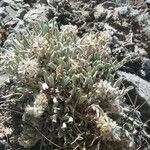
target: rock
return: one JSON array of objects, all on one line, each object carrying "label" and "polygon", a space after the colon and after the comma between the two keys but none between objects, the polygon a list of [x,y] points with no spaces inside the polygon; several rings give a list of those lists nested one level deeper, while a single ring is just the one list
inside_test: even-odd
[{"label": "rock", "polygon": [[9,17],[11,18],[15,18],[16,16],[16,11],[12,8],[10,7],[12,6],[6,6],[6,12],[7,12]]},{"label": "rock", "polygon": [[19,20],[17,24],[14,29],[16,33],[17,32],[20,32],[24,30],[25,30],[25,24],[23,20]]},{"label": "rock", "polygon": [[150,8],[150,0],[146,0],[147,7]]},{"label": "rock", "polygon": [[143,58],[142,63],[141,71],[143,75],[146,79],[150,81],[150,59],[146,58]]},{"label": "rock", "polygon": [[133,18],[137,17],[140,13],[140,11],[136,9],[131,9],[130,13],[130,17],[134,17]]},{"label": "rock", "polygon": [[31,22],[40,20],[41,21],[48,21],[48,18],[47,17],[49,13],[49,7],[38,5],[37,8],[29,10],[26,14],[25,13],[24,20],[27,22]]},{"label": "rock", "polygon": [[42,3],[47,4],[49,0],[38,0],[39,3]]},{"label": "rock", "polygon": [[107,1],[103,3],[102,6],[107,9],[111,8],[109,7],[113,8],[117,5],[115,3],[110,1]]},{"label": "rock", "polygon": [[5,8],[6,7],[0,7],[0,15],[4,14]]},{"label": "rock", "polygon": [[136,45],[135,44],[134,52],[143,57],[147,57],[148,55],[148,54],[144,48],[139,47]]},{"label": "rock", "polygon": [[13,0],[3,0],[3,5],[5,5],[5,6],[14,4]]},{"label": "rock", "polygon": [[115,12],[119,15],[126,16],[129,12],[129,8],[126,6],[122,7],[115,8]]},{"label": "rock", "polygon": [[24,1],[22,0],[14,0],[14,2],[18,3],[22,3]]},{"label": "rock", "polygon": [[150,25],[149,25],[145,27],[144,27],[142,31],[142,32],[148,39],[149,41],[150,39]]},{"label": "rock", "polygon": [[17,25],[18,21],[19,20],[10,20],[12,21],[8,21],[5,25],[6,27],[10,27],[13,28]]},{"label": "rock", "polygon": [[120,5],[125,4],[129,3],[128,2],[127,0],[116,0],[116,3]]},{"label": "rock", "polygon": [[23,9],[19,9],[16,15],[17,18],[22,19],[23,19],[24,16],[27,12],[27,10],[22,8]]},{"label": "rock", "polygon": [[[137,76],[133,74],[128,73],[120,71],[117,71],[118,75],[123,77],[126,85],[128,86],[131,85],[134,87],[134,90],[130,91],[129,96],[130,94],[131,99],[133,104],[135,104],[135,107],[139,107],[139,109],[138,109],[141,113],[141,119],[145,122],[150,119],[150,83]],[[150,122],[148,124],[150,127]]]},{"label": "rock", "polygon": [[8,49],[12,46],[14,37],[15,37],[15,33],[10,33],[12,34],[8,34],[10,35],[8,36],[6,41],[4,42],[3,47],[6,49]]},{"label": "rock", "polygon": [[28,10],[29,12],[30,8],[30,5],[29,4],[25,4],[21,7],[24,9]]},{"label": "rock", "polygon": [[34,3],[38,0],[22,0],[26,3]]}]

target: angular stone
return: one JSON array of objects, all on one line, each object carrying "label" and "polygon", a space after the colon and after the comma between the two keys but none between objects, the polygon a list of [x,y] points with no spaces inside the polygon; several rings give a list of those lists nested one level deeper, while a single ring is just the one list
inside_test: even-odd
[{"label": "angular stone", "polygon": [[[141,113],[141,118],[143,121],[144,122],[148,121],[150,118],[150,83],[139,77],[133,74],[128,73],[120,71],[117,71],[118,75],[123,77],[126,85],[128,86],[131,85],[135,88],[133,89],[135,90],[131,91],[130,95],[132,100],[136,107],[139,107],[139,109],[138,109]],[[148,122],[149,127],[150,126],[150,122]]]},{"label": "angular stone", "polygon": [[49,7],[38,5],[36,9],[32,9],[25,14],[24,19],[26,22],[31,22],[40,20],[41,21],[48,21],[47,15],[49,14]]},{"label": "angular stone", "polygon": [[27,11],[26,9],[19,9],[16,15],[17,18],[22,19],[23,19],[24,15],[28,12]]},{"label": "angular stone", "polygon": [[16,11],[9,6],[6,6],[6,11],[8,14],[10,18],[15,18],[16,14]]}]

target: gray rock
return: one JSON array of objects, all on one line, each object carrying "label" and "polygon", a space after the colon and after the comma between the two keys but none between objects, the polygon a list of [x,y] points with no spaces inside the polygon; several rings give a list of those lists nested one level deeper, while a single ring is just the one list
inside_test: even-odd
[{"label": "gray rock", "polygon": [[13,0],[3,0],[3,4],[6,5],[10,5],[14,4]]},{"label": "gray rock", "polygon": [[4,13],[5,9],[5,7],[0,7],[0,15]]},{"label": "gray rock", "polygon": [[143,57],[147,57],[148,55],[148,54],[144,48],[138,47],[136,44],[135,47],[134,52]]},{"label": "gray rock", "polygon": [[38,0],[22,0],[26,3],[34,3]]},{"label": "gray rock", "polygon": [[25,0],[15,0],[13,1],[17,3],[21,3]]},{"label": "gray rock", "polygon": [[31,22],[40,20],[41,21],[48,21],[48,18],[47,17],[49,13],[49,7],[38,5],[37,8],[29,10],[26,14],[25,13],[24,20],[27,22]]},{"label": "gray rock", "polygon": [[9,27],[13,28],[17,25],[18,21],[19,20],[12,20],[8,22],[4,25],[7,27]]},{"label": "gray rock", "polygon": [[142,31],[144,35],[148,38],[149,41],[150,39],[150,25],[149,25],[145,27],[144,27]]},{"label": "gray rock", "polygon": [[12,34],[8,34],[10,35],[8,36],[6,41],[4,42],[3,47],[3,48],[7,49],[11,49],[9,48],[11,47],[13,43],[13,39],[15,38],[15,33],[10,33]]},{"label": "gray rock", "polygon": [[24,4],[21,8],[28,10],[30,10],[31,9],[29,4]]},{"label": "gray rock", "polygon": [[14,29],[16,32],[22,30],[24,27],[25,29],[25,24],[23,20],[19,20],[17,24]]},{"label": "gray rock", "polygon": [[38,0],[39,3],[42,3],[47,4],[47,1],[50,1],[48,0]]},{"label": "gray rock", "polygon": [[10,18],[15,18],[16,16],[16,11],[12,8],[10,7],[12,6],[6,6],[6,11],[8,14]]},{"label": "gray rock", "polygon": [[28,35],[26,28],[25,23],[23,20],[19,20],[19,21],[15,27],[14,30],[17,34],[18,32],[23,34],[24,36],[27,35]]},{"label": "gray rock", "polygon": [[[136,106],[137,106],[140,108],[138,109],[141,113],[141,119],[145,122],[150,119],[150,83],[139,77],[133,74],[128,73],[120,71],[117,71],[118,75],[123,77],[127,84],[130,85],[134,86],[134,91],[130,95],[132,99],[132,100],[134,104],[136,100]],[[150,121],[149,124],[150,126]]]},{"label": "gray rock", "polygon": [[141,70],[144,76],[147,80],[150,80],[150,59],[146,58],[144,58],[143,57]]},{"label": "gray rock", "polygon": [[150,0],[146,0],[146,3],[149,4],[150,4]]},{"label": "gray rock", "polygon": [[22,19],[23,19],[24,16],[27,12],[27,10],[22,8],[23,9],[19,9],[16,15],[17,18]]},{"label": "gray rock", "polygon": [[126,6],[122,7],[115,8],[115,10],[118,14],[119,15],[127,15],[129,12],[129,8]]},{"label": "gray rock", "polygon": [[7,14],[5,10],[5,7],[0,7],[0,13],[1,21],[5,16],[6,18]]},{"label": "gray rock", "polygon": [[140,11],[139,10],[131,9],[130,16],[131,17],[135,17],[139,15],[140,13]]},{"label": "gray rock", "polygon": [[122,5],[123,4],[127,4],[129,2],[126,0],[116,0],[116,3]]}]

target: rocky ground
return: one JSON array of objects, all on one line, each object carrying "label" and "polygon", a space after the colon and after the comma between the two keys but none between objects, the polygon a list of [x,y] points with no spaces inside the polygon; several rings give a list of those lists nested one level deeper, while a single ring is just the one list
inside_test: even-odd
[{"label": "rocky ground", "polygon": [[[133,85],[134,88],[129,94],[132,100],[132,102],[138,109],[141,113],[141,119],[148,124],[148,132],[150,133],[150,66],[150,1],[138,0],[94,0],[0,0],[0,49],[2,53],[10,49],[10,46],[17,32],[25,32],[25,28],[31,26],[35,21],[53,22],[53,24],[59,28],[63,25],[71,24],[78,26],[78,36],[82,37],[85,33],[94,32],[98,32],[103,30],[107,30],[112,33],[112,41],[110,45],[112,55],[118,57],[116,58],[120,61],[129,54],[133,54],[134,59],[126,63],[118,72],[118,76],[123,76],[125,81],[124,82],[126,86]],[[4,74],[2,69],[0,69],[0,88],[8,79],[7,75]],[[0,105],[1,103],[2,92],[0,92]],[[2,133],[0,133],[0,140],[3,139]],[[4,57],[1,53],[0,59]],[[127,102],[130,103],[129,97]],[[0,129],[3,128],[0,124]],[[1,150],[1,144],[0,147]]]}]

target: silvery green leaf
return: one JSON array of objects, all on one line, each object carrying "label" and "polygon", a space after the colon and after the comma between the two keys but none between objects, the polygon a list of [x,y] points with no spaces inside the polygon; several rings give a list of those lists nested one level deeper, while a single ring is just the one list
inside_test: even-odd
[{"label": "silvery green leaf", "polygon": [[66,64],[63,59],[62,57],[58,59],[58,63],[61,64],[61,65],[63,68],[67,65]]},{"label": "silvery green leaf", "polygon": [[135,88],[133,86],[129,86],[125,89],[125,93],[127,93]]},{"label": "silvery green leaf", "polygon": [[51,61],[48,65],[48,67],[54,70],[58,67],[53,63]]},{"label": "silvery green leaf", "polygon": [[70,77],[67,76],[64,80],[64,86],[68,85],[71,81]]},{"label": "silvery green leaf", "polygon": [[123,79],[121,76],[118,80],[117,78],[117,80],[114,84],[114,87],[120,87],[122,83]]},{"label": "silvery green leaf", "polygon": [[85,79],[84,85],[85,87],[88,86],[88,87],[92,85],[93,84],[93,80],[92,77],[89,77]]},{"label": "silvery green leaf", "polygon": [[54,79],[53,75],[50,75],[48,78],[48,82],[50,87],[54,87],[55,82]]},{"label": "silvery green leaf", "polygon": [[87,95],[81,95],[79,99],[79,102],[77,103],[82,104],[87,100]]},{"label": "silvery green leaf", "polygon": [[75,85],[78,78],[76,75],[73,75],[71,79],[73,85]]},{"label": "silvery green leaf", "polygon": [[22,36],[23,40],[23,44],[25,48],[30,48],[30,45],[27,39],[23,34]]},{"label": "silvery green leaf", "polygon": [[44,70],[43,69],[43,74],[45,83],[48,83],[48,73]]},{"label": "silvery green leaf", "polygon": [[83,83],[84,81],[84,76],[81,72],[79,75],[80,82]]}]

